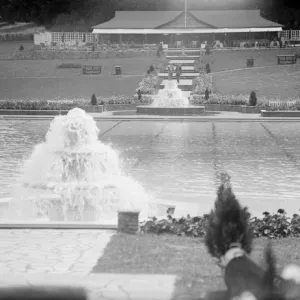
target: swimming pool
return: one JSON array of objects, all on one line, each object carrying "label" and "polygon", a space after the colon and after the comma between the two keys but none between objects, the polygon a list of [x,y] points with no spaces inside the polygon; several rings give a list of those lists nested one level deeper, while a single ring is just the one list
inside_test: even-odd
[{"label": "swimming pool", "polygon": [[[197,204],[200,210],[191,212],[192,215],[209,212],[215,199],[216,191],[218,184],[218,174],[224,170],[231,174],[233,190],[241,203],[248,206],[251,213],[256,215],[266,211],[273,212],[280,208],[284,208],[290,214],[299,212],[298,196],[300,192],[299,178],[300,174],[300,123],[274,123],[200,122],[186,122],[132,121],[128,122],[108,121],[101,121],[96,123],[101,131],[99,139],[105,143],[110,143],[120,154],[124,170],[142,184],[146,190],[160,200],[173,203],[182,202],[189,204]],[[11,198],[17,183],[21,164],[31,153],[35,145],[43,141],[49,126],[50,120],[0,120],[0,199]]]}]

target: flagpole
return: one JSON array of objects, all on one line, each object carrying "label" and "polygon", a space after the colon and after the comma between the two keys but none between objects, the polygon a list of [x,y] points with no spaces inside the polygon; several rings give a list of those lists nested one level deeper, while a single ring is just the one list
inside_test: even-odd
[{"label": "flagpole", "polygon": [[185,29],[187,26],[187,0],[185,0]]}]

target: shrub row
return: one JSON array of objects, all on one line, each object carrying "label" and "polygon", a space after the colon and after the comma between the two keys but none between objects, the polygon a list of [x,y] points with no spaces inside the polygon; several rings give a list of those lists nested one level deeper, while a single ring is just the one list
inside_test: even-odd
[{"label": "shrub row", "polygon": [[11,53],[13,54],[3,55],[0,60],[43,60],[66,59],[96,59],[101,58],[120,57],[124,57],[128,58],[145,56],[147,55],[145,51],[136,51],[132,50],[124,51],[112,51],[114,52],[108,51],[82,51],[84,50],[79,51],[69,50],[70,51],[62,50],[34,50],[27,53],[19,52]]},{"label": "shrub row", "polygon": [[213,93],[213,79],[212,74],[208,73],[210,74],[201,74],[195,78],[193,80],[193,87],[191,93],[191,95],[203,95],[207,89],[209,93]]},{"label": "shrub row", "polygon": [[[239,95],[231,95],[209,94],[209,99],[205,99],[205,95],[201,94],[192,94],[193,104],[216,104],[239,105],[246,105],[256,106],[262,109],[269,111],[276,111],[280,110],[289,111],[296,111],[300,110],[300,99],[287,99],[287,101],[283,101],[277,100],[272,99],[272,100],[265,97],[259,97],[257,100],[256,94],[252,92],[250,95],[241,94]],[[252,105],[256,103],[256,105]]]},{"label": "shrub row", "polygon": [[74,102],[56,101],[34,100],[28,100],[30,101],[22,100],[8,100],[0,101],[0,109],[19,110],[69,110],[75,107],[82,107],[87,105],[90,104],[90,100],[82,99],[83,100],[72,101]]},{"label": "shrub row", "polygon": [[119,95],[107,97],[96,96],[94,93],[91,98],[87,98],[75,99],[72,100],[68,99],[63,100],[59,99],[52,99],[51,101],[41,100],[4,100],[0,101],[0,109],[7,109],[30,110],[64,110],[71,109],[74,107],[82,107],[88,105],[96,105],[115,104],[119,105],[132,104],[147,104],[152,102],[152,97],[149,95],[143,95],[141,100],[139,102],[137,95],[131,96]]},{"label": "shrub row", "polygon": [[0,41],[29,41],[33,40],[34,36],[34,34],[32,33],[26,33],[28,34],[20,33],[8,33],[6,34],[0,34]]},{"label": "shrub row", "polygon": [[[40,110],[49,109],[55,109],[61,105],[60,102],[64,105],[64,100],[58,99],[54,99],[50,102],[42,100],[30,100],[24,99],[22,100],[6,100],[0,101],[0,109],[36,109]],[[217,104],[240,105],[248,105],[249,100],[249,96],[242,95],[238,96],[226,96],[214,94],[211,94],[208,100],[205,100],[205,95],[200,95],[194,100],[192,100],[192,103],[197,104]],[[116,95],[108,97],[97,96],[97,105],[102,103],[107,104],[123,105],[121,104],[148,104],[152,103],[153,99],[151,94],[142,94],[140,100],[137,94],[132,96]],[[261,102],[257,105],[260,109],[264,109],[268,111],[285,110],[300,110],[300,101],[291,107],[291,106],[286,105],[283,101],[283,105],[279,107],[270,105],[267,103],[265,104]],[[79,99],[73,99],[73,106],[79,106],[86,105],[90,104],[91,100],[90,98],[83,98]],[[53,104],[51,103],[55,103],[55,108],[53,108]],[[70,101],[69,98],[65,100]]]},{"label": "shrub row", "polygon": [[158,86],[160,79],[156,71],[152,65],[151,65],[147,71],[147,73],[140,83],[139,84],[138,88],[136,90],[137,95],[144,95],[142,94],[151,95],[156,94],[158,91]]},{"label": "shrub row", "polygon": [[[254,237],[267,237],[272,239],[290,237],[300,237],[300,217],[298,214],[294,214],[292,218],[288,218],[285,211],[283,209],[279,209],[276,214],[271,214],[268,212],[264,212],[262,218],[253,217],[249,216],[249,225],[252,230]],[[165,219],[159,220],[155,217],[150,220],[140,223],[140,230],[145,233],[170,234],[182,236],[205,237],[208,226],[209,215],[206,214],[201,217],[191,217],[189,216],[177,219],[169,216]]]}]

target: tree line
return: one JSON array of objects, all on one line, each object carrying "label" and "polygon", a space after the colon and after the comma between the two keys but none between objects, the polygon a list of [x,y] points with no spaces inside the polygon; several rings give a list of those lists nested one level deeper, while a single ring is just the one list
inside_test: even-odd
[{"label": "tree line", "polygon": [[[0,11],[1,21],[16,22],[34,22],[41,25],[52,26],[57,26],[65,24],[73,25],[78,24],[89,27],[106,21],[114,17],[116,10],[184,10],[184,0],[20,0],[0,0]],[[300,20],[300,12],[297,6],[297,1],[271,0],[246,0],[242,1],[238,0],[188,0],[188,8],[192,10],[223,9],[260,9],[263,16],[273,21],[278,22],[292,28],[299,27],[298,20]]]}]

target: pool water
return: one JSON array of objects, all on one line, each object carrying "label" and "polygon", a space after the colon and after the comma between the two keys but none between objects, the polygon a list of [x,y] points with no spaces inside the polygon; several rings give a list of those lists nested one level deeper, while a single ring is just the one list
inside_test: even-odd
[{"label": "pool water", "polygon": [[[130,175],[142,183],[146,190],[162,202],[197,204],[198,211],[191,211],[191,215],[208,213],[212,206],[216,196],[216,190],[219,183],[218,176],[222,171],[226,171],[231,175],[233,190],[243,205],[247,205],[253,215],[259,215],[265,211],[274,212],[279,208],[284,208],[289,214],[298,213],[300,206],[299,198],[300,192],[300,123],[262,123],[182,122],[133,121],[129,122],[108,121],[97,122],[100,132],[99,139],[105,143],[110,143],[120,154],[124,170]],[[49,126],[50,121],[30,120],[0,120],[0,199],[12,197],[13,191],[16,186],[22,163],[31,153],[35,145],[43,141]]]}]

